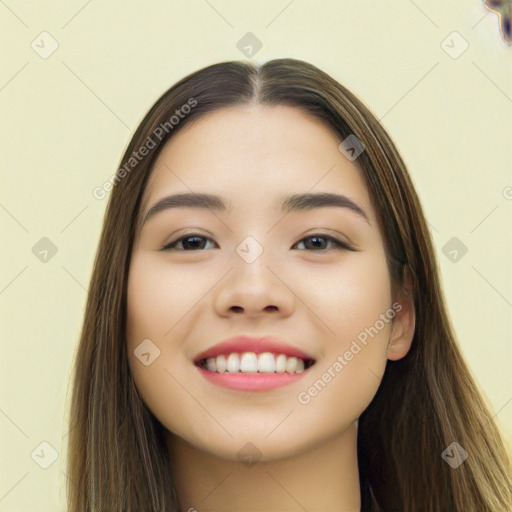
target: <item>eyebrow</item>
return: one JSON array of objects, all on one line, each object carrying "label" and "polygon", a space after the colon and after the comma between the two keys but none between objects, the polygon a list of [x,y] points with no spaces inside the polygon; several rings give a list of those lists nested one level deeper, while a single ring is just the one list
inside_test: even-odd
[{"label": "eyebrow", "polygon": [[[277,207],[280,203],[280,209],[282,213],[287,213],[293,211],[302,211],[327,207],[335,207],[344,208],[356,214],[367,223],[370,224],[369,218],[361,206],[346,196],[332,193],[305,193],[281,196],[277,200]],[[220,212],[232,211],[233,204],[219,196],[205,193],[181,193],[164,197],[151,207],[146,214],[142,223],[143,225],[150,218],[162,211],[174,208],[183,208],[181,207],[208,209]]]}]

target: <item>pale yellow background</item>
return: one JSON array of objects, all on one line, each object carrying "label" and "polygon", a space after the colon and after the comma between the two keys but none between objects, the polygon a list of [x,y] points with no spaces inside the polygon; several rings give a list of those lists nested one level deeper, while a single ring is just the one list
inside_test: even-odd
[{"label": "pale yellow background", "polygon": [[[247,59],[235,46],[246,32],[253,32],[264,45],[254,58],[258,63],[278,57],[295,57],[313,63],[355,92],[382,121],[401,151],[423,203],[436,246],[450,314],[469,365],[487,396],[509,444],[512,440],[511,316],[512,308],[512,239],[510,225],[512,205],[512,89],[511,48],[500,39],[497,16],[475,1],[277,1],[255,2],[226,0],[190,1],[106,1],[54,2],[5,0],[0,3],[2,64],[0,75],[2,188],[0,198],[0,218],[3,236],[3,261],[0,278],[2,324],[0,417],[1,441],[0,512],[65,511],[66,403],[70,366],[78,338],[92,266],[106,201],[94,199],[91,191],[114,173],[123,151],[138,123],[158,96],[184,75],[217,61]],[[35,463],[30,454],[44,441],[52,445],[60,457],[46,471]],[[44,60],[30,46],[42,31],[47,31],[59,44],[57,51]],[[455,60],[440,45],[455,30],[469,43],[469,48]],[[467,254],[455,264],[444,255],[441,248],[455,235],[469,248]],[[31,251],[40,238],[47,237],[59,248],[57,254],[44,264]]]}]

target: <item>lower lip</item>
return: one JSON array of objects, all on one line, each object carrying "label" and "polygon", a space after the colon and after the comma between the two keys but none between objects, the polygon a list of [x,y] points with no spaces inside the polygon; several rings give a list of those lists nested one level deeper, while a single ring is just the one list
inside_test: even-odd
[{"label": "lower lip", "polygon": [[300,373],[289,373],[285,372],[281,373],[232,373],[226,372],[222,373],[212,372],[196,366],[204,378],[216,385],[227,388],[244,391],[266,391],[285,386],[297,381],[303,377],[307,370]]}]

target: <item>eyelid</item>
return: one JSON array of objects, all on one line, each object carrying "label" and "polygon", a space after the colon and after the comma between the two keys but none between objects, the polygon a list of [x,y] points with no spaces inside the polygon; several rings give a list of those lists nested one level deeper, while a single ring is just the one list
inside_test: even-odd
[{"label": "eyelid", "polygon": [[311,230],[303,235],[301,239],[313,236],[326,237],[334,239],[339,241],[339,242],[351,247],[355,248],[355,244],[345,235],[340,232],[336,231],[326,228],[316,228],[316,230]]},{"label": "eyelid", "polygon": [[207,238],[213,238],[213,234],[200,228],[190,228],[183,230],[178,230],[172,233],[168,238],[171,242],[163,243],[164,246],[179,240],[182,238],[190,236],[201,236]]},{"label": "eyelid", "polygon": [[[314,237],[319,237],[328,239],[332,240],[334,244],[340,244],[342,249],[355,252],[359,252],[360,250],[357,244],[353,242],[350,238],[341,232],[332,229],[326,228],[317,227],[307,231],[306,233],[302,234],[299,240],[296,244],[303,240],[307,238]],[[313,252],[326,252],[326,250],[321,250],[319,251],[310,251]]]},{"label": "eyelid", "polygon": [[[191,237],[201,237],[206,239],[211,240],[215,243],[213,236],[210,232],[206,234],[201,232],[200,228],[191,228],[190,230],[183,232],[178,235],[174,234],[170,237],[171,241],[164,243],[160,250],[163,251],[167,250],[170,245],[173,245],[181,241],[186,238]],[[194,252],[192,251],[182,251],[185,252]]]},{"label": "eyelid", "polygon": [[[310,234],[307,234],[301,237],[293,246],[293,247],[297,245],[305,240],[312,238],[322,238],[333,243],[335,245],[334,250],[346,250],[355,252],[359,251],[353,245],[342,237],[338,235],[334,235],[327,233],[319,232],[317,231]],[[325,249],[323,249],[316,251],[309,251],[312,252],[319,252],[321,253],[329,251]]]}]

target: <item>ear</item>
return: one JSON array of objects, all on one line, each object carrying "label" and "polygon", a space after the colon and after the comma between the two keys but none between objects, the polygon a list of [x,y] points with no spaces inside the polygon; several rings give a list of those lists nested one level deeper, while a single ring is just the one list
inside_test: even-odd
[{"label": "ear", "polygon": [[395,311],[395,316],[393,320],[392,330],[388,344],[387,355],[387,359],[392,360],[398,360],[404,357],[408,352],[411,346],[415,330],[415,311],[412,274],[409,266],[405,266],[403,284],[397,295],[395,302],[400,305],[393,308]]}]

